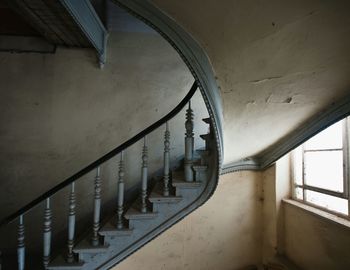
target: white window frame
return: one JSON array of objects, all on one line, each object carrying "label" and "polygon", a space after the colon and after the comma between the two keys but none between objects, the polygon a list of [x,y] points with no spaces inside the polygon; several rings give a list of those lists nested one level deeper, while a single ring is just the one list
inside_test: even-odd
[{"label": "white window frame", "polygon": [[[311,206],[325,211],[345,218],[350,219],[350,173],[349,171],[350,167],[349,163],[350,159],[349,153],[350,153],[349,147],[350,135],[349,129],[350,127],[350,117],[340,120],[343,124],[343,130],[342,134],[343,144],[342,150],[343,152],[343,192],[339,192],[306,184],[305,181],[305,167],[304,156],[305,152],[314,151],[312,150],[305,150],[304,145],[300,146],[302,149],[302,179],[301,184],[297,184],[296,180],[296,176],[295,151],[292,155],[292,188],[293,186],[292,198],[295,200]],[[334,211],[329,209],[313,203],[306,200],[306,190],[308,190],[332,196],[344,199],[346,199],[348,203],[348,211],[347,215],[339,212]],[[302,199],[297,198],[296,193],[296,188],[301,188],[303,193]],[[324,150],[324,151],[341,150],[340,149],[330,149]],[[321,151],[323,150],[314,150],[317,151]]]}]

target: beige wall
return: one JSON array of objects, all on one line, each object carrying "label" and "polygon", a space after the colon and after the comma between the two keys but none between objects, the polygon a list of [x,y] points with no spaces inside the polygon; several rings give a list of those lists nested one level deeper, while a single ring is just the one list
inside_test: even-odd
[{"label": "beige wall", "polygon": [[262,172],[263,190],[264,203],[263,204],[263,248],[262,253],[263,259],[263,263],[267,263],[277,255],[284,254],[285,243],[284,232],[284,209],[282,206],[282,200],[291,197],[290,174],[290,155],[286,155],[276,162],[274,165]]},{"label": "beige wall", "polygon": [[286,254],[288,258],[305,270],[343,270],[350,269],[350,258],[349,254],[350,240],[350,221],[348,227],[328,220],[290,204],[285,204],[285,228]]},{"label": "beige wall", "polygon": [[[55,54],[37,54],[33,53],[19,54],[0,52],[0,204],[0,219],[12,213],[127,140],[171,111],[187,94],[194,80],[186,66],[176,52],[163,38],[156,34],[114,32],[110,34],[108,45],[108,61],[103,70],[96,67],[96,56],[94,51],[59,48]],[[95,172],[91,172],[77,182],[77,235],[84,231],[86,226],[90,226],[93,206],[93,181]],[[119,156],[102,165],[102,187],[103,217],[113,214],[117,188],[116,184]],[[66,218],[68,206],[68,188],[56,194],[52,199],[54,218],[53,222],[55,246],[63,246],[65,241]],[[140,182],[142,141],[125,150],[125,176],[126,190]],[[42,226],[38,226],[36,221],[43,219],[43,203],[25,216],[27,250],[41,249],[41,242],[35,239],[41,238]],[[185,110],[169,122],[171,134],[171,158],[173,162],[184,155]],[[150,176],[161,169],[164,147],[164,126],[148,135]],[[206,133],[209,126],[200,120],[208,115],[199,90],[192,99],[192,106],[194,113],[196,149],[203,147],[205,142],[197,135]],[[0,227],[0,249],[4,252],[16,246],[16,226]]]},{"label": "beige wall", "polygon": [[245,266],[267,264],[272,261],[276,265],[290,263],[279,259],[276,255],[284,255],[302,269],[307,270],[344,270],[349,268],[350,262],[348,251],[350,244],[350,230],[345,227],[301,209],[282,202],[283,199],[290,197],[290,163],[289,156],[285,156],[274,165],[262,172],[240,172],[228,174],[221,176],[218,187],[213,196],[207,203],[152,241],[114,268],[120,270],[140,269],[151,270],[195,269],[212,270],[239,269]]},{"label": "beige wall", "polygon": [[[126,33],[111,33],[108,44],[108,61],[103,70],[96,66],[95,52],[91,50],[79,50],[59,48],[55,54],[15,54],[0,52],[0,164],[0,189],[7,192],[0,195],[0,218],[16,210],[42,193],[86,166],[159,119],[176,106],[188,91],[193,82],[193,78],[184,63],[171,46],[163,38],[156,34]],[[184,125],[182,120],[180,129],[174,129],[171,121],[171,131],[178,131],[178,137],[173,133],[172,139],[179,138],[183,142]],[[150,158],[161,153],[162,143],[157,147],[150,148]],[[159,142],[164,135],[153,133],[157,136],[149,138],[152,143]],[[141,150],[138,144],[135,151]]]},{"label": "beige wall", "polygon": [[240,172],[221,176],[217,190],[209,201],[204,205],[131,256],[113,269],[120,270],[142,269],[147,270],[180,270],[184,269],[193,270],[230,270],[261,263],[262,233],[262,200],[261,172]]},{"label": "beige wall", "polygon": [[182,1],[166,0],[152,0],[160,9],[171,17],[196,39],[208,55],[222,95],[224,116],[224,134],[225,162],[233,162],[256,154],[271,146],[289,133],[297,128],[311,117],[341,98],[349,95],[350,31],[349,1],[339,0],[328,1],[320,0],[271,0],[267,1],[249,0],[187,0],[185,5]]}]

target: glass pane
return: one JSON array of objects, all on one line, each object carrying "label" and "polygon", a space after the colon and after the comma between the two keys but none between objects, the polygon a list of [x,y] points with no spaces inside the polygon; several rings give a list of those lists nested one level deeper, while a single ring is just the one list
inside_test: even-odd
[{"label": "glass pane", "polygon": [[345,214],[347,215],[348,213],[348,201],[345,199],[343,199],[336,197],[324,194],[312,191],[306,190],[306,201],[326,208],[330,210]]},{"label": "glass pane", "polygon": [[297,188],[299,187],[295,188],[295,198],[298,199],[303,200],[303,189],[301,188]]},{"label": "glass pane", "polygon": [[342,148],[342,129],[343,121],[339,121],[313,137],[307,141],[304,145],[304,149],[306,150],[323,149],[337,149]]},{"label": "glass pane", "polygon": [[302,183],[302,147],[300,146],[293,151],[294,163],[293,170],[294,168],[294,182],[299,185],[303,184]]},{"label": "glass pane", "polygon": [[335,191],[343,192],[343,153],[342,149],[337,151],[332,151],[310,152],[306,152],[304,156],[304,162],[305,184],[313,186],[318,187]]}]

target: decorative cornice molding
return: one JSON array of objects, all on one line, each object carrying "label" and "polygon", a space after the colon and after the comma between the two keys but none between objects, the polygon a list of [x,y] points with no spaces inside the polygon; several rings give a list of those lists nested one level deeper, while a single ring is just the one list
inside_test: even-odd
[{"label": "decorative cornice molding", "polygon": [[260,164],[259,160],[257,160],[252,158],[248,158],[240,161],[227,164],[223,165],[221,172],[221,176],[222,175],[239,171],[248,171],[246,170],[253,171],[257,171],[261,170]]},{"label": "decorative cornice molding", "polygon": [[303,143],[310,138],[323,130],[338,121],[344,118],[350,114],[350,94],[348,96],[342,99],[337,102],[332,103],[332,105],[325,110],[314,117],[313,117],[306,123],[287,136],[278,141],[257,157],[258,160],[260,160],[260,166],[263,170],[283,156]]},{"label": "decorative cornice molding", "polygon": [[222,167],[221,175],[241,171],[245,171],[249,170],[254,171],[264,170],[286,154],[288,153],[303,143],[310,138],[336,122],[350,115],[350,95],[337,102],[333,103],[329,108],[311,119],[301,127],[274,144],[268,149],[261,154],[251,158],[247,158],[237,162],[225,164]]}]

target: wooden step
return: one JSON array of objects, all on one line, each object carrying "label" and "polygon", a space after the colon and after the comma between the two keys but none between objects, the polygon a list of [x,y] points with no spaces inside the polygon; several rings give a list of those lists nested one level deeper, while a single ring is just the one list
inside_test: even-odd
[{"label": "wooden step", "polygon": [[52,270],[78,270],[83,269],[85,262],[81,261],[78,262],[68,263],[65,258],[62,257],[64,256],[59,256],[56,258],[51,262],[49,264],[47,268],[47,269]]},{"label": "wooden step", "polygon": [[210,152],[209,150],[203,149],[199,149],[195,151],[202,157],[206,157],[209,156]]},{"label": "wooden step", "polygon": [[139,210],[134,208],[131,208],[126,212],[125,217],[126,219],[131,220],[139,220],[148,219],[152,219],[156,217],[157,217],[158,213],[156,212],[149,212],[143,213]]},{"label": "wooden step", "polygon": [[182,199],[182,197],[180,196],[171,196],[173,195],[167,196],[163,196],[163,195],[158,193],[152,192],[148,199],[149,199],[150,202],[155,203],[177,203],[181,201]]},{"label": "wooden step", "polygon": [[184,177],[183,172],[173,172],[172,183],[172,184],[174,187],[187,188],[197,188],[201,186],[202,184],[201,182],[197,182],[193,181],[194,182],[188,182],[184,180]]},{"label": "wooden step", "polygon": [[172,195],[166,196],[163,195],[163,185],[164,185],[162,181],[158,181],[156,185],[154,187],[149,197],[148,198],[149,201],[153,203],[177,203],[181,201],[182,199],[182,197],[180,196],[176,196]]},{"label": "wooden step", "polygon": [[207,165],[203,165],[197,164],[192,166],[193,170],[200,172],[203,172],[207,170],[208,166]]},{"label": "wooden step", "polygon": [[86,239],[84,239],[84,240],[77,244],[73,249],[74,252],[77,253],[103,253],[107,251],[109,247],[108,243],[104,245],[102,244],[95,246],[94,246]]},{"label": "wooden step", "polygon": [[103,236],[129,236],[132,234],[133,230],[134,229],[127,228],[117,229],[115,225],[110,222],[108,223],[100,229],[99,234]]},{"label": "wooden step", "polygon": [[209,134],[203,134],[199,136],[203,139],[203,140],[208,141],[211,139],[211,135]]},{"label": "wooden step", "polygon": [[202,121],[208,124],[209,124],[213,123],[211,122],[211,118],[209,117],[207,118],[203,118]]}]

